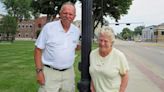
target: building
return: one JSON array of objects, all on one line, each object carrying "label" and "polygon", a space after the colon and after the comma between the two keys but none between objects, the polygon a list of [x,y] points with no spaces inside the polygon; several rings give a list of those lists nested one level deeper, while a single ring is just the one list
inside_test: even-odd
[{"label": "building", "polygon": [[163,24],[149,26],[144,28],[142,31],[142,41],[146,41],[159,42],[164,42],[164,23],[161,23]]},{"label": "building", "polygon": [[37,30],[41,30],[41,29],[47,22],[47,17],[45,16],[41,17],[40,17],[34,20],[35,23],[34,24],[36,32]]},{"label": "building", "polygon": [[41,30],[41,28],[45,25],[47,18],[45,17],[40,17],[34,20],[26,20],[28,21],[24,20],[20,22],[18,22],[18,30],[15,37],[16,40],[25,40],[36,39],[37,37],[37,31]]},{"label": "building", "polygon": [[155,35],[156,37],[156,42],[164,42],[164,23],[160,24],[156,27]]},{"label": "building", "polygon": [[[37,33],[39,30],[40,32],[42,28],[47,22],[47,17],[45,16],[41,17],[40,17],[34,20],[30,20],[26,21],[25,20],[18,23],[18,30],[16,34],[16,40],[27,40],[36,39],[38,34]],[[79,20],[77,20],[72,23],[75,24],[75,26],[77,26],[81,32],[81,21]],[[59,19],[60,18],[55,18],[54,21]]]},{"label": "building", "polygon": [[15,38],[16,40],[20,40],[23,39],[23,40],[27,39],[31,39],[35,38],[35,31],[34,20],[30,20],[26,21],[24,20],[20,22],[18,22],[18,31],[16,33]]},{"label": "building", "polygon": [[154,34],[156,30],[157,25],[156,27],[156,25],[152,25],[152,26],[145,27],[142,31],[142,41],[155,41],[156,37]]}]

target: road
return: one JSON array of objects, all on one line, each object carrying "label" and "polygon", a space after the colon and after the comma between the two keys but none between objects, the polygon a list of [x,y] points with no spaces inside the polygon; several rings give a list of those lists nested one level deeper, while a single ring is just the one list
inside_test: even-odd
[{"label": "road", "polygon": [[123,52],[124,52],[128,60],[130,66],[129,77],[129,82],[128,87],[126,92],[164,92],[164,57],[163,59],[164,53],[164,44],[161,45],[153,43],[134,42],[128,41],[119,41],[117,40],[115,44],[115,47],[119,49]]}]

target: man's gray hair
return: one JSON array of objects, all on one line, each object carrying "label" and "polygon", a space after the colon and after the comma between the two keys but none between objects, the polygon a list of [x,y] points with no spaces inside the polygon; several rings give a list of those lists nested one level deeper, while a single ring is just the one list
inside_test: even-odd
[{"label": "man's gray hair", "polygon": [[69,1],[67,2],[65,2],[61,7],[59,13],[62,11],[65,5],[70,5],[74,7],[76,13],[76,11],[75,4]]},{"label": "man's gray hair", "polygon": [[98,36],[99,38],[101,34],[104,35],[108,36],[112,41],[113,43],[115,39],[115,37],[114,32],[112,28],[108,26],[103,26],[100,30]]}]

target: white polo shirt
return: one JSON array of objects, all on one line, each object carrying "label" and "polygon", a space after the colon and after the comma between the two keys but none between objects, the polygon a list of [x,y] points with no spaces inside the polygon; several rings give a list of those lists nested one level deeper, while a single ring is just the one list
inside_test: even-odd
[{"label": "white polo shirt", "polygon": [[75,49],[77,46],[79,40],[80,32],[77,27],[72,24],[71,25],[68,31],[69,32],[64,32],[64,30],[61,24],[61,22],[59,19],[58,21],[54,21],[46,24],[43,28],[35,44],[38,48],[42,49],[42,63],[45,64],[46,64],[58,69],[63,69],[71,67],[73,65],[75,56]]}]

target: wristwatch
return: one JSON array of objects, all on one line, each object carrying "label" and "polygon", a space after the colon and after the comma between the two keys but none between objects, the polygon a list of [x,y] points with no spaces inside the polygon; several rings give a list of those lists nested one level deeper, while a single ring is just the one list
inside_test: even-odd
[{"label": "wristwatch", "polygon": [[36,73],[40,73],[43,69],[41,68],[37,68],[36,71]]}]

